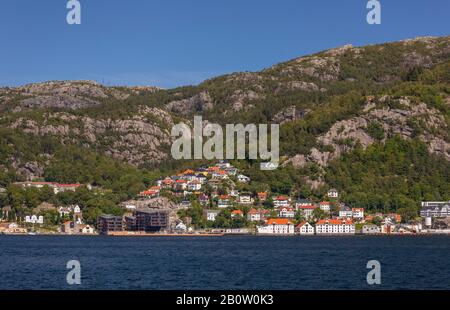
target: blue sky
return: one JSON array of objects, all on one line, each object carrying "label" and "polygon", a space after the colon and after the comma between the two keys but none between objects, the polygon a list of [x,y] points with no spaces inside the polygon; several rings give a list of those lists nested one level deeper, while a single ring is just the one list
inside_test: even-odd
[{"label": "blue sky", "polygon": [[154,85],[167,88],[198,83],[212,76],[239,71],[255,71],[303,55],[346,44],[362,45],[392,41],[426,35],[450,35],[450,0],[380,0],[382,7],[382,24],[374,26],[366,24],[367,0],[165,0],[81,0],[82,25],[67,25],[66,20],[66,0],[2,0],[0,4],[0,85],[11,86],[48,80],[85,79],[95,80],[110,85]]}]

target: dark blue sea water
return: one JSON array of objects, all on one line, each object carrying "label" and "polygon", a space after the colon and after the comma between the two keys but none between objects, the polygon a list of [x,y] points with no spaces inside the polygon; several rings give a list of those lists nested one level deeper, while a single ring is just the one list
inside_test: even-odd
[{"label": "dark blue sea water", "polygon": [[163,237],[151,238],[101,237],[25,236],[0,236],[0,289],[74,289],[66,283],[66,262],[76,259],[80,261],[82,282],[76,289],[375,289],[366,282],[368,260],[378,260],[381,264],[381,276],[382,284],[376,287],[380,289],[450,289],[450,237],[366,237],[360,236],[342,237],[218,237],[178,238]]}]

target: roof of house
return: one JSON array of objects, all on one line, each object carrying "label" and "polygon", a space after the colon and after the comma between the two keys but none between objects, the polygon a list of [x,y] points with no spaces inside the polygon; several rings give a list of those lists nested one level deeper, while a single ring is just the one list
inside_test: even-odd
[{"label": "roof of house", "polygon": [[345,225],[351,225],[354,223],[350,220],[345,220],[345,221],[337,219],[323,219],[325,220],[321,220],[316,223],[316,226],[321,225]]},{"label": "roof of house", "polygon": [[268,225],[292,225],[292,222],[288,219],[269,219],[267,222]]},{"label": "roof of house", "polygon": [[296,228],[300,228],[307,224],[310,225],[312,224],[307,223],[309,222],[304,221],[300,223],[296,226]]},{"label": "roof of house", "polygon": [[288,200],[288,198],[284,196],[279,196],[274,199],[275,200],[277,201]]},{"label": "roof of house", "polygon": [[230,213],[234,214],[238,214],[242,215],[244,213],[240,210],[234,210]]},{"label": "roof of house", "polygon": [[299,209],[302,209],[306,210],[311,209],[315,209],[318,207],[314,205],[302,205],[304,206],[300,206]]}]

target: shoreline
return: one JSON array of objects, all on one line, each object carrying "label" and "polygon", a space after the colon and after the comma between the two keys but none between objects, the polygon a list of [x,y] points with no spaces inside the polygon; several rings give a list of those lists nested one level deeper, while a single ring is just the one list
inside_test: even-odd
[{"label": "shoreline", "polygon": [[47,233],[26,234],[20,233],[0,233],[0,236],[26,236],[30,237],[43,236],[68,237],[142,237],[180,237],[184,238],[201,237],[226,237],[230,236],[239,237],[274,237],[281,238],[286,237],[290,238],[295,237],[304,237],[308,238],[321,237],[416,237],[439,236],[450,236],[450,232],[442,232],[406,234],[402,233],[380,234],[320,234],[308,235],[294,234],[290,235],[274,234],[240,234],[218,233],[181,234],[171,233],[158,234],[160,233],[141,233],[114,232],[106,234],[69,234],[53,233],[55,234]]}]

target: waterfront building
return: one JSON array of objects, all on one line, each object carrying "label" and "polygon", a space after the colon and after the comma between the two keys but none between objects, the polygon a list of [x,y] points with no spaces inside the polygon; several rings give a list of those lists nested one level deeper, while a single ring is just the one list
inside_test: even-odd
[{"label": "waterfront building", "polygon": [[269,219],[264,226],[258,226],[257,229],[258,234],[263,234],[284,235],[293,235],[295,231],[294,230],[294,226],[292,222],[288,219]]},{"label": "waterfront building", "polygon": [[30,216],[25,216],[25,221],[26,223],[37,224],[42,224],[44,223],[44,219],[43,216],[39,216],[34,215]]},{"label": "waterfront building", "polygon": [[135,212],[136,224],[136,230],[143,232],[154,232],[166,229],[169,227],[169,216],[168,211],[164,210],[154,210],[150,209],[148,210],[140,210]]},{"label": "waterfront building", "polygon": [[112,232],[123,231],[123,221],[122,216],[106,215],[102,215],[97,218],[97,229],[99,233],[103,234],[107,234],[108,232]]},{"label": "waterfront building", "polygon": [[129,216],[125,216],[124,219],[125,230],[128,231],[135,231],[137,230],[136,225],[136,218],[135,216],[127,215]]},{"label": "waterfront building", "polygon": [[368,224],[369,225],[364,225],[362,228],[362,234],[380,234],[381,232],[381,228],[376,225]]},{"label": "waterfront building", "polygon": [[13,222],[8,222],[4,223],[0,223],[0,235],[1,233],[8,234],[25,234],[27,233],[27,229],[25,228],[19,227],[17,223]]},{"label": "waterfront building", "polygon": [[421,217],[425,218],[427,217],[436,218],[434,217],[442,218],[446,218],[450,217],[450,201],[446,201],[442,202],[422,202],[421,205],[421,209],[420,213]]},{"label": "waterfront building", "polygon": [[78,235],[79,234],[94,234],[95,232],[95,231],[94,227],[85,224],[81,224],[76,226]]},{"label": "waterfront building", "polygon": [[305,221],[303,222],[302,222],[295,227],[295,231],[297,234],[304,235],[313,235],[315,234],[315,230],[313,226],[309,223]]},{"label": "waterfront building", "polygon": [[328,219],[324,219],[326,220],[320,220],[320,221],[316,223],[316,234],[355,234],[355,224],[350,220]]}]

